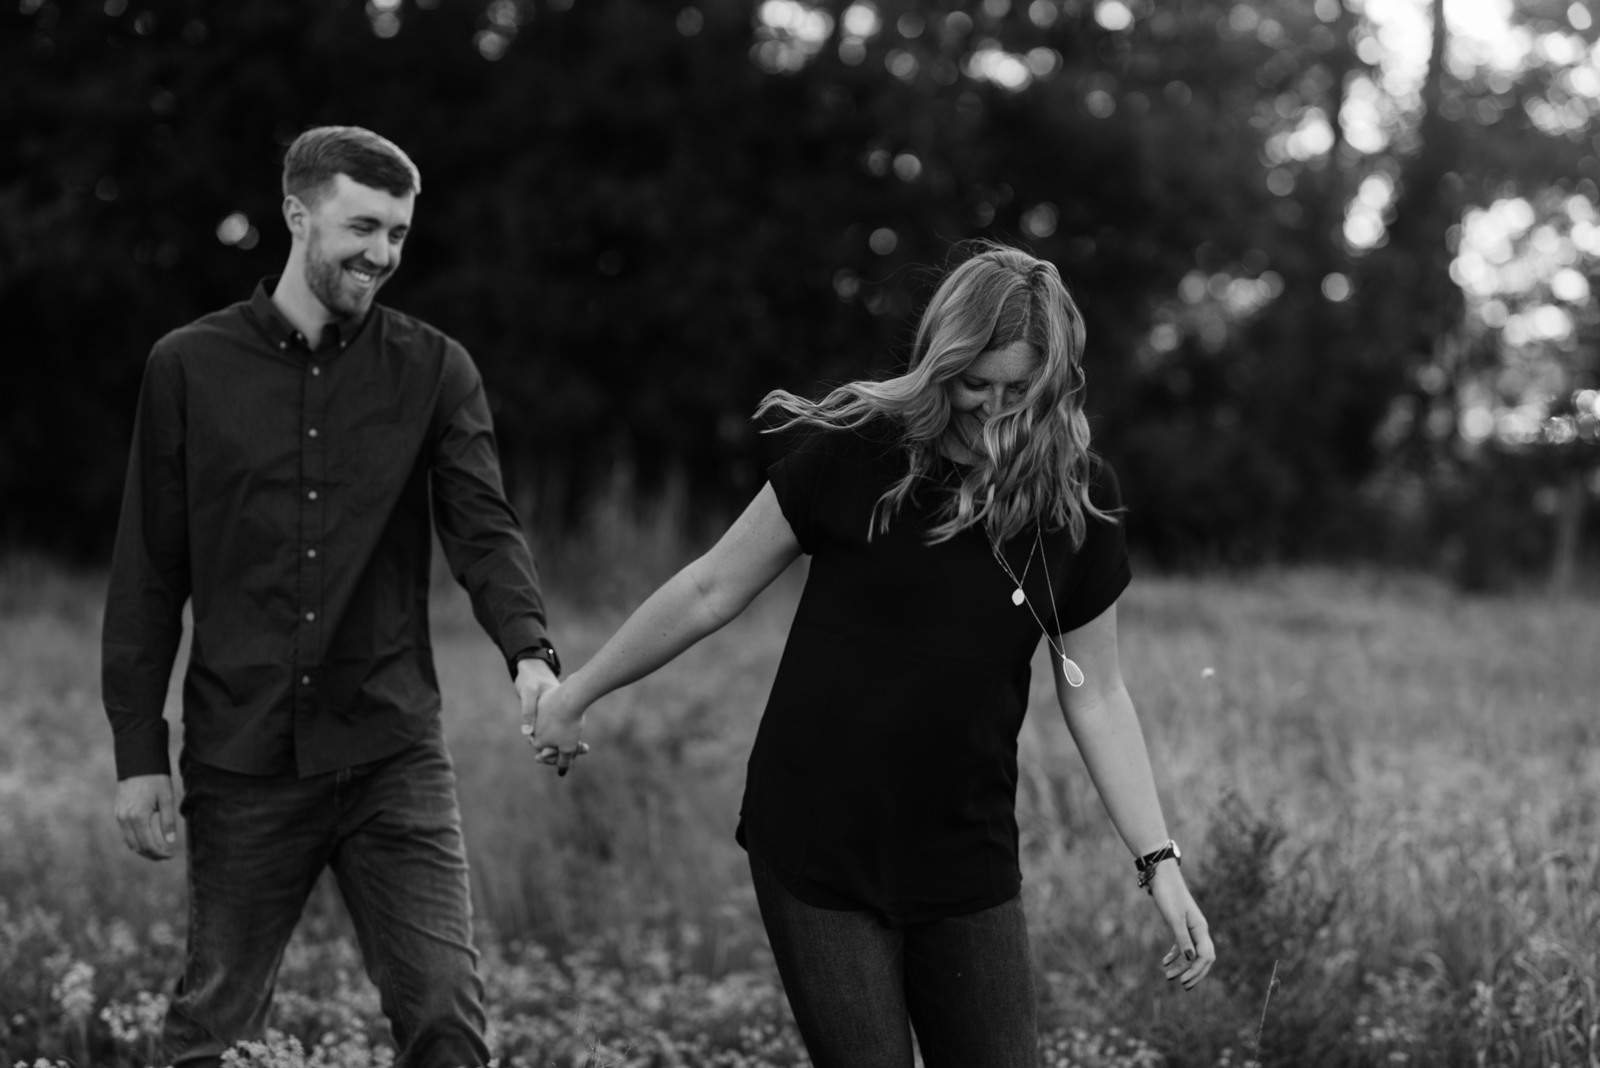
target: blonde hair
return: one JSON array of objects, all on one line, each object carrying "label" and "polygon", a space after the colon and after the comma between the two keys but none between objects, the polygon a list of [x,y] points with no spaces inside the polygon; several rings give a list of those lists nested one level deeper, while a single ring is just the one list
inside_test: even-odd
[{"label": "blonde hair", "polygon": [[1086,334],[1082,317],[1054,265],[1009,246],[984,243],[944,278],[921,316],[909,370],[895,378],[849,382],[815,402],[779,389],[766,395],[756,412],[757,419],[774,412],[785,418],[772,432],[799,426],[854,430],[879,417],[888,417],[899,430],[908,465],[905,475],[885,491],[874,507],[868,536],[888,530],[892,516],[935,468],[952,413],[948,385],[984,353],[1025,341],[1040,358],[1024,397],[986,421],[979,437],[968,445],[975,458],[938,509],[927,541],[936,544],[980,523],[998,544],[1038,521],[1051,530],[1067,528],[1074,546],[1082,545],[1087,526],[1086,514],[1113,519],[1090,501],[1089,486],[1097,460],[1090,452],[1090,434],[1083,408],[1085,378],[1081,363]]}]

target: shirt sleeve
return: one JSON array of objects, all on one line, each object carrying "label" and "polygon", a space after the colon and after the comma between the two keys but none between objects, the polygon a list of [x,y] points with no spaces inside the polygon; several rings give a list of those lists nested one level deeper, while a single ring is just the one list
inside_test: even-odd
[{"label": "shirt sleeve", "polygon": [[1096,506],[1114,516],[1110,522],[1088,514],[1086,536],[1065,576],[1070,585],[1060,590],[1058,617],[1046,628],[1050,634],[1063,634],[1089,623],[1112,606],[1131,581],[1131,571],[1122,521],[1120,487],[1111,465],[1101,462],[1090,489],[1091,499]]},{"label": "shirt sleeve", "polygon": [[176,354],[159,342],[147,363],[141,388],[114,551],[102,631],[102,694],[113,734],[116,771],[119,780],[141,775],[170,774],[165,699],[182,632],[182,609],[190,593],[183,378]]},{"label": "shirt sleeve", "polygon": [[804,552],[809,555],[816,551],[820,538],[820,526],[817,515],[819,485],[823,478],[831,455],[826,447],[828,432],[820,429],[807,433],[796,447],[768,468],[768,477],[781,508]]},{"label": "shirt sleeve", "polygon": [[464,349],[452,342],[448,351],[433,436],[431,479],[436,528],[453,576],[468,593],[478,622],[497,644],[514,674],[517,660],[541,646],[546,637],[546,617],[539,581],[521,525],[504,492],[490,411],[479,373]]}]

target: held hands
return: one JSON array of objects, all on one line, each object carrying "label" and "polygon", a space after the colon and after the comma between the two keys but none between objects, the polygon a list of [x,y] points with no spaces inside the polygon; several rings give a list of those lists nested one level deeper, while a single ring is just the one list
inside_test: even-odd
[{"label": "held hands", "polygon": [[114,812],[124,840],[128,847],[147,859],[162,861],[172,857],[176,840],[176,811],[171,777],[167,775],[132,776],[118,783]]},{"label": "held hands", "polygon": [[1192,989],[1212,968],[1216,955],[1205,918],[1189,892],[1177,863],[1169,860],[1158,863],[1149,888],[1157,908],[1175,936],[1176,943],[1162,959],[1166,980],[1178,979],[1185,989]]},{"label": "held hands", "polygon": [[522,701],[523,719],[521,730],[535,750],[535,757],[539,762],[556,766],[559,774],[564,777],[573,760],[589,751],[589,746],[580,740],[584,708],[571,699],[571,689],[561,684],[543,661],[523,660],[519,664],[516,686]]},{"label": "held hands", "polygon": [[[531,657],[517,660],[514,685],[520,701],[524,728],[530,727],[535,723],[540,696],[545,692],[559,685],[559,679],[545,660]],[[525,728],[524,734],[531,733]]]}]

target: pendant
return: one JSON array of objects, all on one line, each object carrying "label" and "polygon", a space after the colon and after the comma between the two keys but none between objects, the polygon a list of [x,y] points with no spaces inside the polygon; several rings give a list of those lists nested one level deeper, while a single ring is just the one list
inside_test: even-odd
[{"label": "pendant", "polygon": [[1075,688],[1081,687],[1085,680],[1083,673],[1077,664],[1062,654],[1063,673],[1069,685]]},{"label": "pendant", "polygon": [[1012,603],[1017,606],[1021,606],[1026,599],[1024,592],[1019,586],[1013,593],[1011,597]]}]

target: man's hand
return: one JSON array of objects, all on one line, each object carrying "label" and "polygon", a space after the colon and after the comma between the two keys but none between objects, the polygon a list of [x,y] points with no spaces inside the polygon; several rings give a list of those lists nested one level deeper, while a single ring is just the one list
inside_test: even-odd
[{"label": "man's hand", "polygon": [[[523,709],[521,732],[532,744],[539,729],[540,701],[548,702],[551,696],[559,690],[561,684],[544,660],[524,659],[518,662],[518,672],[515,683]],[[556,748],[535,743],[536,758],[544,763],[557,765],[564,776],[571,760],[587,752],[589,748],[586,743],[578,742],[564,758]]]},{"label": "man's hand", "polygon": [[171,777],[167,775],[133,776],[118,783],[114,812],[127,847],[145,858],[158,861],[172,858],[176,839],[176,811]]},{"label": "man's hand", "polygon": [[535,658],[525,658],[518,661],[514,685],[520,699],[522,714],[522,734],[531,736],[536,725],[539,699],[545,692],[559,685],[559,680],[546,661]]}]

